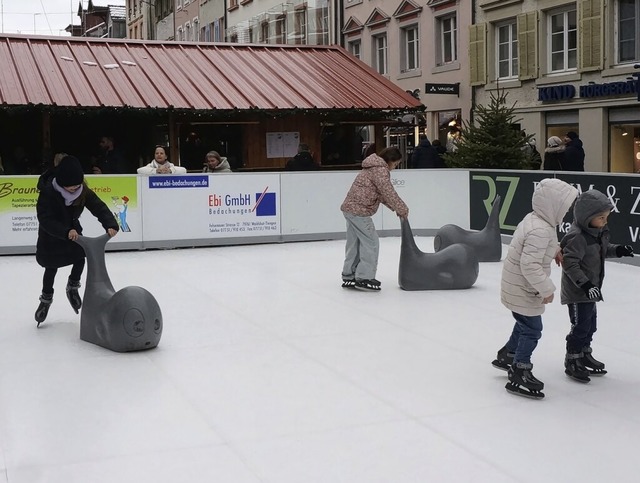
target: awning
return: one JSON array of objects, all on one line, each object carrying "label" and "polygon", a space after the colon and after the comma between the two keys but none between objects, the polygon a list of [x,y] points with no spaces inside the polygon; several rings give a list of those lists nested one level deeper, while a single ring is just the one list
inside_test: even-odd
[{"label": "awning", "polygon": [[189,43],[142,41],[123,39],[95,39],[71,37],[46,37],[2,34],[0,38],[0,107],[32,105],[91,108],[102,107],[145,109],[230,110],[312,110],[358,109],[369,110],[403,109],[414,110],[422,106],[419,101],[338,46],[303,46],[219,43]]}]

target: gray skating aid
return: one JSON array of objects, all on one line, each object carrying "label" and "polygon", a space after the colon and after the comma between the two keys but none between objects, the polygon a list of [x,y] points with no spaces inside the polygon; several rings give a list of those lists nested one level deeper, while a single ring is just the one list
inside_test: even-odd
[{"label": "gray skating aid", "polygon": [[479,264],[478,259],[473,249],[467,245],[455,244],[447,247],[436,253],[425,253],[419,250],[415,242],[408,220],[401,220],[401,227],[402,236],[399,269],[399,284],[402,289],[411,291],[416,290],[466,289],[471,287],[478,278],[479,270]]},{"label": "gray skating aid", "polygon": [[160,340],[163,326],[161,310],[154,296],[144,288],[135,286],[128,286],[116,292],[111,283],[106,267],[104,250],[107,242],[110,238],[107,233],[99,237],[93,238],[81,236],[77,241],[84,249],[87,259],[87,277],[81,316],[80,338],[84,340],[117,352],[125,352],[149,349],[156,347]]},{"label": "gray skating aid", "polygon": [[497,195],[492,205],[492,209],[488,220],[484,228],[480,231],[474,231],[466,230],[456,225],[450,224],[444,226],[438,230],[434,238],[434,249],[437,252],[457,243],[466,244],[473,248],[480,262],[492,262],[501,260],[502,250],[502,243],[499,224],[500,196]]}]

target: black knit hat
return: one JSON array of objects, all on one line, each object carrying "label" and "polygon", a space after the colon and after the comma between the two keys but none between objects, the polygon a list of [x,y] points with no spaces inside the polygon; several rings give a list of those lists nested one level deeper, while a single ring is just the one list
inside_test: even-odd
[{"label": "black knit hat", "polygon": [[60,162],[57,168],[55,177],[59,186],[63,187],[76,186],[82,184],[84,179],[84,173],[78,159],[72,156],[65,156]]},{"label": "black knit hat", "polygon": [[578,138],[578,134],[577,133],[573,131],[569,131],[568,133],[567,131],[566,137],[571,138],[569,139],[574,140]]}]

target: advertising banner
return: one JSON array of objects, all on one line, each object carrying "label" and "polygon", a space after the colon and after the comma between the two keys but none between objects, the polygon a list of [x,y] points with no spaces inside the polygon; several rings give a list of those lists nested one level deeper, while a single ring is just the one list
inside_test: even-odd
[{"label": "advertising banner", "polygon": [[[470,194],[471,228],[479,230],[485,226],[492,201],[497,194],[501,196],[500,222],[501,232],[512,235],[517,225],[531,209],[531,199],[536,184],[543,178],[554,176],[576,187],[580,193],[592,189],[597,189],[608,197],[613,207],[608,223],[612,242],[619,244],[631,244],[637,253],[640,249],[640,175],[616,175],[568,173],[529,172],[492,172],[470,171]],[[573,219],[571,209],[557,230],[560,238],[566,233]]]},{"label": "advertising banner", "polygon": [[[140,242],[142,238],[142,216],[138,191],[139,178],[134,175],[118,175],[114,176],[106,175],[86,176],[88,185],[109,208],[118,222],[120,231],[116,237],[110,242],[108,246],[126,242]],[[86,209],[80,219],[83,226],[83,234],[87,236],[98,236],[104,233],[104,229],[91,213]]]},{"label": "advertising banner", "polygon": [[[37,239],[38,225],[36,206],[39,193],[37,189],[38,176],[24,176],[6,177],[2,176],[0,180],[0,247],[27,246],[32,246],[34,252]],[[138,178],[134,176],[87,176],[87,184],[111,210],[118,221],[122,232],[115,241],[121,242],[130,241],[141,241],[142,237],[141,215],[138,206]],[[104,229],[90,212],[86,209],[80,219],[86,236],[97,236],[104,233]]]},{"label": "advertising banner", "polygon": [[280,186],[278,174],[236,174],[230,175],[212,174],[188,175],[155,175],[141,178],[143,199],[144,241],[175,240],[238,237],[280,236]]},{"label": "advertising banner", "polygon": [[37,237],[38,224],[36,214],[36,206],[38,195],[37,185],[38,177],[34,176],[1,176],[0,181],[0,247],[21,246],[34,246],[34,251]]}]

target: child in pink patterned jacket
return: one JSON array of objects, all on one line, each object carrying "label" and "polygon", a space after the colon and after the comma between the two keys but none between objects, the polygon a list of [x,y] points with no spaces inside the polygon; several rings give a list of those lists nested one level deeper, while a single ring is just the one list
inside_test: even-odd
[{"label": "child in pink patterned jacket", "polygon": [[347,225],[346,238],[345,260],[342,272],[343,287],[353,287],[363,290],[379,291],[381,283],[375,279],[377,269],[379,250],[379,239],[372,218],[382,203],[397,214],[401,218],[406,219],[409,211],[407,206],[398,195],[393,186],[390,179],[390,171],[396,168],[401,161],[402,155],[396,147],[384,148],[379,154],[371,154],[362,163],[362,170],[355,179],[341,207]]}]

